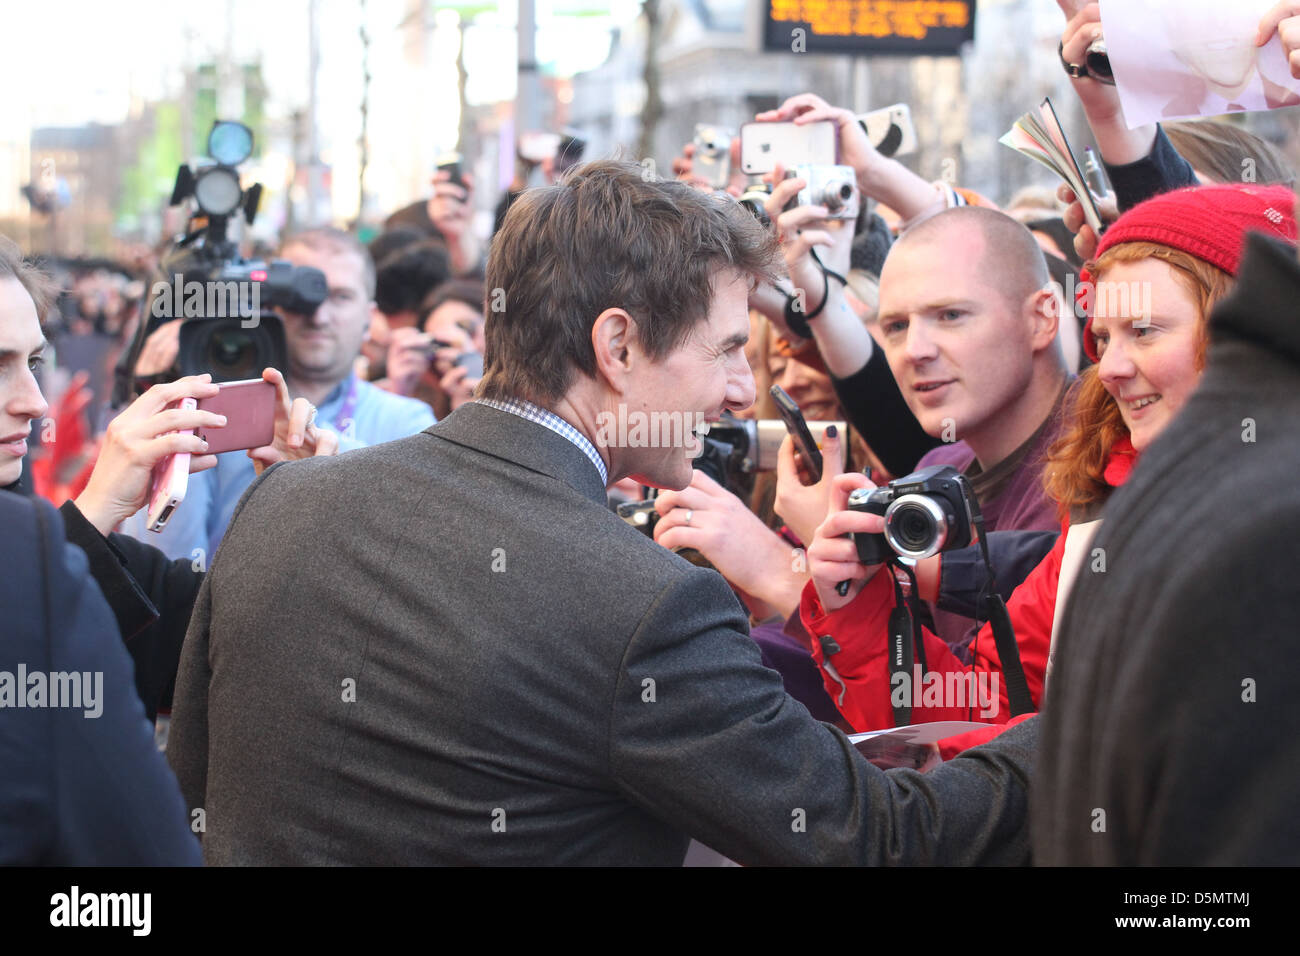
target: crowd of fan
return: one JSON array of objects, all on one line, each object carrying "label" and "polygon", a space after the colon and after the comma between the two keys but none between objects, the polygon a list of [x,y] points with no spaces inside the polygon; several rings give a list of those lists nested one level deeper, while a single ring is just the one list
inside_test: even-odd
[{"label": "crowd of fan", "polygon": [[[1080,598],[1099,541],[1112,542],[1111,568],[1124,552],[1107,507],[1197,394],[1217,335],[1295,358],[1296,333],[1278,316],[1252,330],[1243,314],[1293,312],[1298,266],[1276,256],[1296,244],[1295,172],[1280,151],[1228,122],[1205,120],[1128,130],[1112,87],[1074,80],[1114,191],[1108,229],[1097,237],[1070,190],[1025,189],[1000,207],[972,190],[927,181],[873,148],[852,113],[805,92],[756,119],[834,122],[840,156],[869,200],[856,223],[830,222],[821,207],[789,205],[804,183],[775,171],[767,204],[770,232],[694,176],[690,147],[673,164],[679,183],[645,182],[636,167],[607,161],[578,167],[557,184],[518,195],[484,257],[469,229],[473,183],[436,175],[433,197],[398,213],[367,247],[342,230],[316,228],[285,237],[277,256],[324,272],[330,294],[314,315],[284,315],[289,367],[266,373],[280,395],[273,445],[213,459],[186,429],[221,423],[173,403],[216,391],[207,375],[156,384],[127,407],[107,412],[108,378],[142,304],[143,282],[91,263],[49,277],[0,246],[0,447],[36,446],[0,459],[0,484],[58,504],[58,514],[1,495],[10,561],[25,568],[3,593],[5,611],[52,669],[98,670],[137,694],[111,694],[93,735],[59,722],[36,729],[29,712],[0,710],[0,743],[26,768],[94,748],[116,771],[104,790],[28,793],[21,812],[0,822],[0,858],[7,862],[198,862],[192,811],[206,805],[214,826],[220,733],[217,676],[167,750],[184,794],[155,750],[153,732],[220,655],[193,649],[215,633],[207,571],[263,474],[324,475],[293,460],[347,457],[421,433],[465,407],[528,401],[583,429],[526,374],[510,363],[565,368],[562,380],[613,381],[588,315],[542,339],[511,289],[550,269],[527,259],[531,232],[547,231],[557,315],[620,289],[635,320],[653,325],[658,278],[636,273],[637,257],[664,240],[699,243],[715,261],[708,308],[696,302],[702,328],[726,299],[728,270],[747,269],[746,386],[729,384],[725,408],[741,418],[776,418],[766,386],[780,384],[810,421],[827,422],[819,481],[787,438],[773,472],[716,475],[697,467],[678,485],[638,470],[608,475],[609,505],[654,495],[653,542],[720,573],[743,604],[762,663],[813,717],[852,733],[923,721],[958,720],[987,724],[940,741],[946,771],[890,771],[864,790],[892,823],[819,841],[773,838],[764,826],[695,824],[694,803],[728,803],[729,786],[709,774],[665,784],[671,795],[611,777],[616,797],[744,862],[1028,862],[1031,848],[1022,800],[1037,748],[1046,801],[1086,814],[1077,755],[1090,704],[1076,692],[1103,662],[1082,659]],[[1111,831],[1093,844],[1066,831],[1033,833],[1035,861],[1200,862],[1285,861],[1297,848],[1293,821],[1276,830],[1203,825],[1189,770],[1173,770],[1145,827],[1114,808]],[[862,564],[852,535],[879,534],[883,520],[849,507],[849,496],[935,464],[957,468],[977,495],[995,581],[975,544],[902,567]],[[981,702],[896,694],[892,618],[904,593],[916,608],[916,655],[926,674],[986,677],[993,696]],[[1208,676],[1151,677],[1142,695],[1195,708],[1259,742],[1290,733],[1274,704],[1229,716]],[[547,224],[551,206],[600,187],[632,197],[622,245],[599,251]],[[197,456],[185,502],[161,535],[146,532],[143,518],[153,466],[176,450]],[[329,854],[240,844],[237,817],[203,837],[208,861],[328,861]],[[178,322],[152,332],[133,372],[157,376],[175,365]],[[1066,22],[1061,57],[1079,63],[1099,24],[1096,4],[1084,4]],[[1252,777],[1282,766],[1265,741],[1215,768]],[[1169,747],[1187,728],[1136,704],[1124,716]],[[890,847],[865,845],[912,819],[917,792],[933,800],[936,818]],[[352,838],[339,829],[338,861],[411,859]],[[1011,659],[989,620],[991,591],[1002,597],[1016,638]],[[1287,647],[1271,618],[1265,634],[1222,634],[1225,643],[1267,639],[1263,660]],[[541,845],[510,859],[604,861],[601,852],[557,854]],[[956,847],[952,820],[984,812],[980,837]],[[1096,295],[1066,302],[1062,290],[1110,284],[1150,296]],[[1055,697],[1050,745],[1022,728]],[[731,236],[735,262],[712,252],[704,221]],[[626,275],[583,275],[584,257],[627,264]],[[250,640],[281,640],[300,623],[290,613]],[[1008,770],[1000,778],[979,754],[998,737]],[[197,729],[204,729],[202,790],[192,791]],[[1168,572],[1137,562],[1118,566],[1128,581]],[[18,643],[0,651],[0,672],[22,658]],[[1245,488],[1255,464],[1226,464]],[[432,851],[429,861],[497,858]],[[453,591],[459,582],[429,578],[427,591]],[[55,595],[39,612],[29,607],[34,593]],[[1242,158],[1253,160],[1254,180],[1241,184]],[[386,495],[386,473],[373,473],[374,494]],[[694,348],[690,331],[664,348]],[[769,780],[734,782],[761,792]],[[47,346],[58,361],[40,369]]]}]

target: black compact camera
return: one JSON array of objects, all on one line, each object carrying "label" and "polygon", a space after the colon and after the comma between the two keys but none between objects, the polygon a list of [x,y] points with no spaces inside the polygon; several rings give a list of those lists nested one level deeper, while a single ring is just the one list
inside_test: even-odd
[{"label": "black compact camera", "polygon": [[859,558],[864,564],[881,564],[898,557],[919,560],[946,550],[963,548],[971,543],[974,517],[978,504],[968,480],[952,466],[934,465],[895,480],[883,487],[874,489],[857,489],[850,494],[847,507],[851,510],[885,516],[885,529],[883,534],[857,533],[853,535]]},{"label": "black compact camera", "polygon": [[327,280],[319,269],[296,266],[286,260],[244,260],[227,230],[231,220],[241,216],[251,225],[263,190],[259,183],[243,189],[237,167],[253,153],[253,134],[245,124],[229,121],[215,121],[208,137],[208,155],[216,162],[193,169],[180,165],[170,202],[174,206],[193,199],[193,207],[186,233],[177,238],[163,259],[158,280],[153,282],[136,338],[119,367],[115,401],[123,404],[143,383],[134,382],[133,369],[147,336],[167,321],[181,321],[176,373],[183,376],[210,372],[215,382],[259,378],[264,367],[287,368],[288,360],[283,324],[273,308],[311,316],[328,297]]}]

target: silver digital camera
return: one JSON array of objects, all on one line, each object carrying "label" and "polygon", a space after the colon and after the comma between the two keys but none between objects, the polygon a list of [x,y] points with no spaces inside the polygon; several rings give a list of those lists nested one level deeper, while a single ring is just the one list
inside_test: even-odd
[{"label": "silver digital camera", "polygon": [[715,189],[724,189],[728,186],[731,174],[730,151],[734,134],[732,130],[711,124],[697,124],[694,137],[695,151],[693,161],[693,174],[706,182]]},{"label": "silver digital camera", "polygon": [[796,197],[795,205],[821,205],[828,209],[828,218],[854,221],[858,218],[860,207],[860,197],[855,173],[852,167],[841,165],[797,165],[787,174],[803,179],[807,184]]}]

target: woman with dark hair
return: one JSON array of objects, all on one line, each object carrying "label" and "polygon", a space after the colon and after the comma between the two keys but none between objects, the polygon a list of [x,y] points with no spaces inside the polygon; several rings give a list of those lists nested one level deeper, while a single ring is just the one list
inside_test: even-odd
[{"label": "woman with dark hair", "polygon": [[[136,688],[150,721],[167,699],[205,563],[191,559],[171,560],[158,549],[112,530],[149,501],[153,467],[170,454],[191,453],[191,473],[212,467],[217,461],[193,430],[223,426],[226,419],[207,410],[174,408],[183,398],[207,399],[219,391],[208,374],[153,386],[113,419],[99,444],[85,446],[94,464],[85,487],[59,508],[67,541],[84,551],[93,577],[105,596],[133,660]],[[60,442],[74,442],[75,422],[55,420],[43,424],[48,408],[39,380],[46,344],[42,322],[56,290],[48,277],[27,262],[13,243],[0,235],[0,491],[29,494],[22,481],[33,421],[58,434]],[[278,395],[273,443],[248,452],[258,470],[278,461],[337,452],[337,437],[314,425],[314,409],[304,397],[291,402],[281,372],[267,368],[262,377],[276,386]]]},{"label": "woman with dark hair", "polygon": [[[1048,491],[1060,504],[1064,530],[1055,547],[1015,591],[1007,604],[1032,705],[1041,707],[1058,613],[1083,562],[1099,560],[1087,550],[1106,499],[1127,477],[1138,456],[1153,443],[1195,390],[1203,366],[1209,313],[1232,286],[1248,230],[1296,241],[1293,194],[1283,187],[1213,186],[1182,189],[1153,198],[1124,214],[1105,234],[1095,259],[1087,264],[1085,348],[1096,363],[1082,374],[1067,399],[1070,418],[1063,435],[1052,448],[1043,477]],[[862,476],[848,474],[836,480],[831,510],[808,551],[813,586],[805,589],[800,613],[810,633],[831,636],[838,650],[828,659],[825,640],[813,649],[828,688],[848,722],[861,731],[893,726],[895,682],[889,658],[889,618],[895,602],[893,576],[859,563],[849,532],[880,533],[883,519],[845,509],[850,491],[874,486]],[[971,720],[1001,724],[1011,719],[1007,684],[990,626],[983,627],[972,645],[973,664],[968,668],[935,636],[923,630],[926,671],[946,676],[941,686],[957,686],[946,675],[976,676],[991,693],[993,706],[984,710],[962,701],[908,695],[912,721]],[[932,601],[939,574],[918,569],[921,597]],[[947,755],[975,742],[957,737],[942,749]],[[852,589],[842,596],[835,585],[852,580]]]}]

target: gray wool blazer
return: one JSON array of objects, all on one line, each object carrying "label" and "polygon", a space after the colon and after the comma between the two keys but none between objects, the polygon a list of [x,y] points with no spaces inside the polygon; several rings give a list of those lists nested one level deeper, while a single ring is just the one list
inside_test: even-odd
[{"label": "gray wool blazer", "polygon": [[665,550],[610,513],[597,471],[574,445],[539,425],[483,405],[470,403],[419,435],[330,458],[270,468],[245,494],[199,595],[180,666],[168,754],[190,809],[203,808],[205,858],[213,864],[681,864],[690,836],[743,863],[1027,863],[1027,796],[1037,719],[929,774],[877,770],[860,756],[840,731],[814,720],[761,662],[739,603],[722,578]]}]

